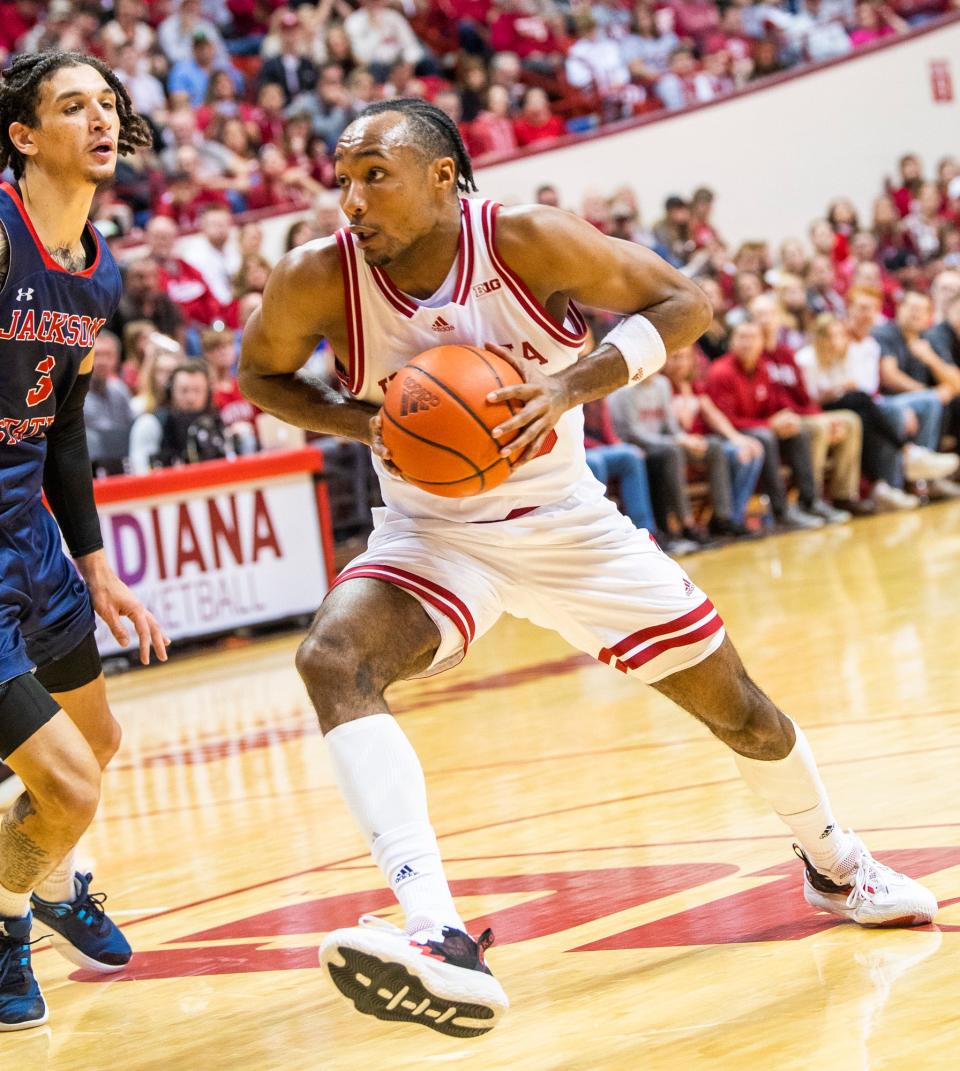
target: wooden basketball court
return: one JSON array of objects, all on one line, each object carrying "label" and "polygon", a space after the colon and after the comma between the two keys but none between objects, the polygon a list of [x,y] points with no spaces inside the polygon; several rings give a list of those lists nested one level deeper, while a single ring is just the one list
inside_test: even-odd
[{"label": "wooden basketball court", "polygon": [[115,678],[109,684],[126,735],[84,852],[138,952],[129,970],[105,982],[73,969],[46,947],[34,959],[52,1013],[48,1027],[0,1039],[2,1071],[326,1071],[446,1067],[519,1071],[947,1069],[960,1063],[960,817],[956,784],[960,749],[960,504],[709,552],[684,563],[721,612],[754,677],[807,728],[840,819],[862,834],[880,858],[927,880],[943,905],[936,926],[914,931],[865,931],[815,914],[801,899],[801,869],[784,828],[740,782],[728,754],[701,727],[655,693],[575,653],[552,635],[508,618],[451,674],[396,688],[392,701],[426,766],[435,823],[462,911],[475,931],[488,919],[498,938],[489,960],[513,1002],[506,1020],[485,1038],[461,1041],[360,1016],[336,995],[317,967],[321,934],[368,911],[398,917],[332,784],[324,748],[293,666],[296,635]]}]

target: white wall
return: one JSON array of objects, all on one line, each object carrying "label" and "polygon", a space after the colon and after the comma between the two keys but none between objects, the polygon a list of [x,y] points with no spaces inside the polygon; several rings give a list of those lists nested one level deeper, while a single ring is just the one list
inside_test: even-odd
[{"label": "white wall", "polygon": [[[537,186],[548,181],[560,187],[566,205],[578,209],[586,192],[608,193],[627,183],[638,193],[645,224],[651,225],[661,216],[664,199],[675,192],[688,197],[698,185],[709,185],[718,195],[714,220],[730,243],[755,238],[775,241],[793,235],[802,236],[811,220],[824,214],[831,198],[848,195],[866,218],[886,176],[894,176],[898,157],[909,150],[919,153],[930,171],[942,156],[960,152],[960,14],[938,29],[917,31],[891,45],[857,54],[852,58],[690,112],[659,118],[620,133],[581,138],[571,145],[477,169],[481,196],[507,202],[530,201]],[[304,212],[264,219],[265,253],[278,260],[289,224]],[[933,102],[930,61],[945,62],[952,78],[955,99],[949,103]]]},{"label": "white wall", "polygon": [[[586,191],[610,192],[625,182],[636,190],[647,226],[659,219],[665,197],[675,192],[688,197],[696,186],[706,184],[718,194],[715,216],[720,231],[732,242],[758,237],[775,240],[801,233],[835,196],[848,196],[866,214],[886,175],[894,175],[898,156],[915,150],[931,170],[941,156],[960,152],[960,19],[942,27],[764,89],[629,130],[481,169],[477,179],[483,195],[506,201],[530,201],[537,186],[547,181],[559,186],[569,207],[578,208]],[[952,76],[954,99],[950,104],[933,102],[930,61],[944,60]]]}]

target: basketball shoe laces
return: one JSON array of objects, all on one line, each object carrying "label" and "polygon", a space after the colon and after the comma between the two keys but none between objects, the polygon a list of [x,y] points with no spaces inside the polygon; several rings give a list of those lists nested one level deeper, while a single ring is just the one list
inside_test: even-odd
[{"label": "basketball shoe laces", "polygon": [[864,849],[861,853],[859,862],[851,884],[851,889],[846,901],[847,907],[853,908],[859,899],[864,899],[875,896],[879,893],[885,893],[889,891],[890,883],[887,876],[895,878],[899,875],[890,867],[874,859],[870,853]]},{"label": "basketball shoe laces", "polygon": [[44,906],[59,917],[64,918],[73,913],[99,937],[105,936],[111,925],[107,918],[103,905],[108,897],[106,893],[89,893],[89,884],[92,879],[92,873],[80,876],[81,885],[77,896],[72,901],[58,902],[44,901]]},{"label": "basketball shoe laces", "polygon": [[29,983],[26,971],[24,969],[30,958],[28,952],[31,946],[40,943],[45,938],[41,937],[27,942],[19,941],[0,934],[0,993],[4,990],[13,991],[18,987],[25,992]]},{"label": "basketball shoe laces", "polygon": [[[437,931],[428,930],[420,932],[422,939],[416,934],[411,935],[405,930],[378,916],[366,914],[359,917],[358,925],[384,930],[401,937],[414,944],[423,945],[444,944],[443,933],[445,927],[436,927],[442,936],[439,941],[427,936]],[[468,934],[465,935],[471,943],[476,945],[476,956],[481,968],[488,972],[483,955],[488,948],[492,946],[495,940],[492,929],[488,928],[475,939]],[[458,958],[467,958],[471,950],[458,948],[454,951]],[[460,931],[447,927],[451,933],[459,935]]]}]

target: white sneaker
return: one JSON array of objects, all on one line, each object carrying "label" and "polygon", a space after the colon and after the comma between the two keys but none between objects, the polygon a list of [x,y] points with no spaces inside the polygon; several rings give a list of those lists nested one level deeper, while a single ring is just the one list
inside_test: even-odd
[{"label": "white sneaker", "polygon": [[819,871],[796,843],[793,848],[805,864],[803,896],[811,906],[865,926],[896,927],[920,926],[931,922],[938,911],[938,902],[931,892],[914,880],[875,860],[859,838],[853,837],[860,851],[857,869],[837,882]]},{"label": "white sneaker", "polygon": [[319,952],[320,960],[340,992],[361,1012],[382,1020],[418,1023],[458,1039],[478,1036],[490,1031],[510,1005],[505,993],[484,962],[484,952],[493,942],[493,933],[488,929],[476,940],[461,930],[446,928],[410,935],[377,916],[362,916],[357,927],[334,930],[324,939]]},{"label": "white sneaker", "polygon": [[879,481],[874,485],[871,497],[880,510],[898,510],[915,509],[919,507],[921,501],[917,496],[907,493],[900,489],[893,487],[884,481]]},{"label": "white sneaker", "polygon": [[940,479],[950,477],[960,466],[960,458],[955,454],[938,453],[910,442],[903,450],[904,471],[906,478],[909,482]]},{"label": "white sneaker", "polygon": [[852,514],[845,510],[839,509],[822,499],[816,499],[811,505],[808,512],[822,519],[828,524],[837,524],[849,522],[852,518]]},{"label": "white sneaker", "polygon": [[960,483],[950,479],[934,479],[927,482],[927,492],[930,499],[935,501],[960,498]]}]

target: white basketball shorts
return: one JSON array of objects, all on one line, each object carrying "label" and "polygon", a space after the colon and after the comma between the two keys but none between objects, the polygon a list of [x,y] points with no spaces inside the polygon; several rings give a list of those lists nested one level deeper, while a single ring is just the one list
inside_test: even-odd
[{"label": "white basketball shorts", "polygon": [[603,494],[603,487],[591,477],[577,484],[573,494],[559,504],[539,507],[509,519],[486,524],[409,518],[386,509],[375,510],[375,527],[366,550],[339,575],[333,587],[357,578],[374,578],[397,585],[416,597],[440,630],[441,640],[433,661],[421,677],[441,672],[462,660],[470,644],[490,629],[504,611],[555,631],[576,648],[649,684],[700,662],[720,647],[725,634],[722,620],[705,594],[696,587],[678,564],[661,551],[647,530],[638,530]]}]

